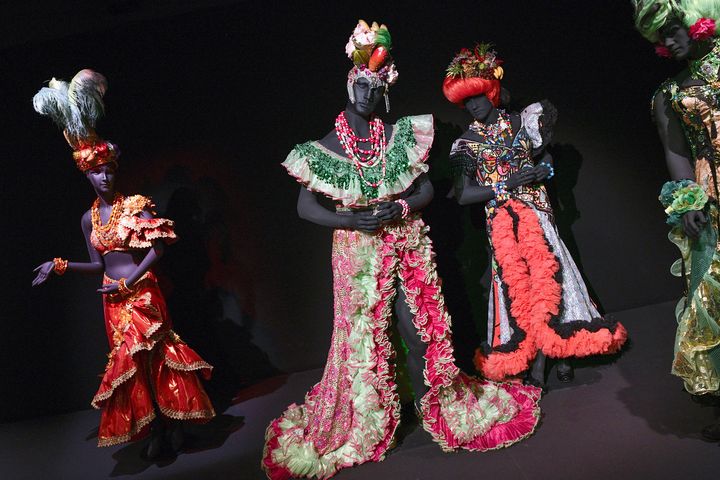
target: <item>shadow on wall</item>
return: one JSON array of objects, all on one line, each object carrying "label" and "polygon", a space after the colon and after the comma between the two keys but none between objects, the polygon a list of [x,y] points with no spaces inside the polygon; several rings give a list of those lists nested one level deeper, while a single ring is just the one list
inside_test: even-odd
[{"label": "shadow on wall", "polygon": [[554,213],[556,225],[561,238],[573,258],[584,281],[593,302],[595,302],[600,312],[604,313],[601,302],[591,284],[585,275],[579,248],[572,229],[573,224],[580,218],[581,214],[577,207],[574,190],[579,178],[579,173],[583,163],[583,158],[580,152],[571,144],[553,144],[547,148],[553,159],[556,175],[546,185]]},{"label": "shadow on wall", "polygon": [[255,315],[255,293],[251,275],[245,268],[238,241],[238,222],[232,217],[231,206],[236,203],[232,201],[218,179],[211,176],[194,177],[188,169],[181,165],[174,164],[168,167],[157,183],[144,187],[143,191],[151,192],[159,205],[159,215],[173,220],[180,241],[168,247],[158,270],[163,288],[167,294],[168,308],[176,331],[215,368],[207,389],[219,414],[225,410],[239,390],[259,380],[277,375],[278,371],[264,352],[254,344],[252,334]]}]

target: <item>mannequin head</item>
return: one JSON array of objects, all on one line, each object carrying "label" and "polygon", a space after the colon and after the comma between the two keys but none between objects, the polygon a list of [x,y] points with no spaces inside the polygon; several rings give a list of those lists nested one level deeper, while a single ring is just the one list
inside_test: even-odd
[{"label": "mannequin head", "polygon": [[670,56],[677,60],[684,60],[701,56],[711,49],[711,40],[717,37],[717,25],[720,20],[720,3],[716,0],[633,0],[635,27],[647,39],[656,44],[658,54],[662,56]]},{"label": "mannequin head", "polygon": [[353,97],[349,98],[347,108],[365,118],[369,117],[375,110],[377,106],[384,97],[386,86],[382,84],[375,83],[364,77],[360,77],[352,84]]},{"label": "mannequin head", "polygon": [[697,48],[697,44],[693,42],[686,27],[678,19],[672,19],[660,28],[658,32],[660,43],[668,49],[675,60],[686,60],[691,54],[691,52]]},{"label": "mannequin head", "polygon": [[397,81],[398,73],[392,57],[389,52],[392,48],[392,42],[390,34],[386,25],[375,22],[369,25],[363,20],[359,20],[345,47],[346,54],[352,60],[354,65],[349,71],[347,77],[347,88],[349,100],[347,110],[367,118],[375,109],[380,98],[384,97],[386,104],[386,109],[389,113],[389,99],[387,95],[388,89]]},{"label": "mannequin head", "polygon": [[484,123],[496,107],[484,93],[467,98],[464,102],[464,106],[474,119]]},{"label": "mannequin head", "polygon": [[115,191],[116,169],[115,164],[110,163],[97,166],[86,171],[85,174],[92,186],[98,196],[104,198],[112,197]]}]

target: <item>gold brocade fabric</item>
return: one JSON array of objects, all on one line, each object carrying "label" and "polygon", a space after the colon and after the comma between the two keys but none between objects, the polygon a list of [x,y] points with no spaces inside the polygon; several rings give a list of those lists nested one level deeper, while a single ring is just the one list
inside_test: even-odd
[{"label": "gold brocade fabric", "polygon": [[[716,250],[712,263],[692,297],[682,299],[678,308],[678,327],[676,335],[674,358],[672,366],[672,373],[682,378],[687,391],[693,394],[720,394],[720,374],[711,359],[710,354],[717,354],[717,348],[720,344],[720,282],[720,256]],[[678,245],[688,266],[690,257],[690,246],[687,238],[675,229],[670,235],[672,241]],[[712,215],[713,228],[718,228],[717,216]]]},{"label": "gold brocade fabric", "polygon": [[[678,325],[672,373],[682,378],[688,392],[695,394],[711,394],[720,395],[720,292],[720,249],[717,244],[709,267],[703,275],[699,285],[689,298],[683,298],[677,308]],[[680,119],[695,165],[696,182],[705,190],[712,202],[709,213],[712,225],[716,232],[720,229],[716,204],[718,198],[720,171],[716,165],[720,158],[720,85],[717,81],[707,84],[681,88],[672,80],[660,87],[670,100],[673,109]],[[670,240],[678,246],[682,254],[686,280],[689,284],[692,259],[691,243],[680,228],[675,228],[669,235]],[[675,275],[682,275],[679,263],[673,269]]]}]

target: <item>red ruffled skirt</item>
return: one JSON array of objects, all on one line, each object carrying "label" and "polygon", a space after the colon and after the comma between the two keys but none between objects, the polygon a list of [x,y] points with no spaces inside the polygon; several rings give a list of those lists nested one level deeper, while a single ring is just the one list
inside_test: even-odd
[{"label": "red ruffled skirt", "polygon": [[[212,367],[182,341],[172,329],[164,298],[153,273],[148,271],[136,284],[131,295],[124,297],[119,294],[105,295],[103,299],[106,329],[111,350],[108,355],[108,362],[99,388],[91,403],[94,408],[103,410],[98,435],[98,446],[109,446],[138,439],[148,434],[150,422],[156,417],[155,403],[162,415],[173,419],[184,420],[206,421],[216,414],[198,376],[199,372],[207,381],[210,377]],[[104,284],[116,282],[105,275]]]}]

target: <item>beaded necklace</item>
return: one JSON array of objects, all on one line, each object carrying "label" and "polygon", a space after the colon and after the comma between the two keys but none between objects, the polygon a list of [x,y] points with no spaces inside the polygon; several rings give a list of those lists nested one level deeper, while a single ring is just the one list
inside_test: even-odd
[{"label": "beaded necklace", "polygon": [[489,125],[476,120],[469,125],[469,129],[484,139],[481,145],[485,148],[484,156],[494,160],[513,149],[507,146],[507,140],[511,138],[512,132],[512,124],[509,115],[503,110],[498,110],[498,117],[496,121]]},{"label": "beaded necklace", "polygon": [[[386,158],[385,154],[387,147],[384,125],[382,121],[379,117],[373,116],[369,122],[369,138],[359,138],[350,127],[343,111],[336,117],[335,130],[340,143],[348,158],[352,161],[355,168],[362,181],[369,187],[376,188],[384,182],[386,171]],[[381,163],[382,174],[376,182],[368,182],[365,177],[364,168],[371,168],[375,166]],[[363,149],[357,145],[361,142],[370,142],[370,149]]]},{"label": "beaded necklace", "polygon": [[113,242],[116,237],[116,227],[121,216],[124,198],[121,194],[116,193],[114,197],[110,216],[107,223],[103,225],[100,215],[99,208],[99,198],[94,201],[91,210],[91,218],[93,229],[98,239],[102,244],[107,246]]},{"label": "beaded necklace", "polygon": [[500,136],[503,141],[507,139],[511,125],[510,118],[504,110],[498,110],[498,117],[496,121],[489,125],[476,120],[469,125],[469,129],[475,133],[484,137],[487,139],[490,138],[494,139]]}]

